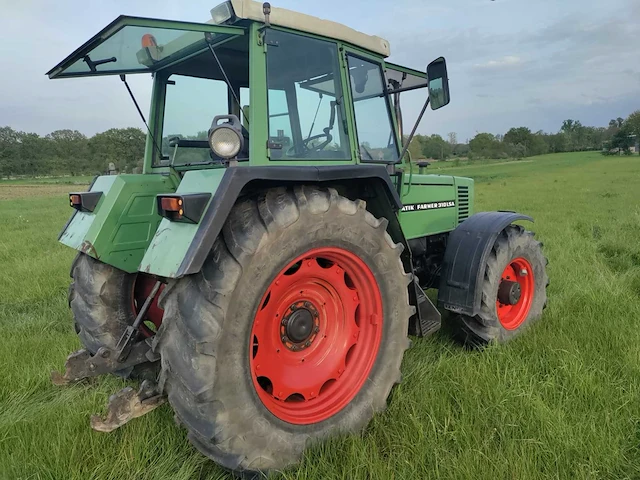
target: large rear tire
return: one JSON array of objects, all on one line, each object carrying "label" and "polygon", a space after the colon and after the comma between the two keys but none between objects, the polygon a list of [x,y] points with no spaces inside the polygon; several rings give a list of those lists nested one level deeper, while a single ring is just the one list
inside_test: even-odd
[{"label": "large rear tire", "polygon": [[487,260],[482,288],[481,311],[475,316],[456,315],[455,320],[455,334],[464,344],[475,348],[482,347],[490,343],[504,343],[519,335],[541,317],[547,303],[546,287],[550,284],[546,271],[547,260],[543,254],[541,242],[535,240],[534,233],[516,225],[511,225],[502,231],[498,237]]},{"label": "large rear tire", "polygon": [[[115,348],[126,327],[134,323],[137,305],[142,303],[141,299],[154,281],[151,277],[128,273],[111,266],[80,252],[74,261],[71,270],[72,283],[69,288],[68,301],[74,317],[75,329],[83,346],[94,355],[100,347]],[[147,363],[116,372],[119,376],[154,379],[159,365]],[[159,327],[162,313],[158,309],[156,299],[150,310],[155,322]],[[153,326],[148,320],[141,330],[144,336],[151,336]]]},{"label": "large rear tire", "polygon": [[404,352],[408,347],[408,322],[415,309],[409,305],[407,286],[411,280],[400,260],[402,245],[395,245],[386,231],[387,221],[374,218],[366,209],[363,201],[349,201],[333,190],[303,186],[292,189],[273,188],[254,198],[237,202],[200,273],[175,281],[166,288],[160,301],[166,312],[156,339],[162,365],[160,381],[179,422],[188,428],[190,441],[205,455],[232,471],[245,475],[288,467],[300,460],[305,448],[311,443],[340,433],[362,431],[375,413],[383,410],[392,387],[401,380],[400,368]]}]

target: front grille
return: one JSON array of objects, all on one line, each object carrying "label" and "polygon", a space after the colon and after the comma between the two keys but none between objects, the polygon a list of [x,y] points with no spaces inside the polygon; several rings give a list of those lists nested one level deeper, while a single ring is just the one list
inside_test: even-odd
[{"label": "front grille", "polygon": [[469,186],[457,186],[458,204],[458,224],[462,223],[465,220],[469,217]]}]

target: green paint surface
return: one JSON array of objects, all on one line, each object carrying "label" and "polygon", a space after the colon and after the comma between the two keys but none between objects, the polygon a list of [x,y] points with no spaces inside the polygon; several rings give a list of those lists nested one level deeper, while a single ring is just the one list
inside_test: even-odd
[{"label": "green paint surface", "polygon": [[[176,273],[194,239],[198,228],[197,224],[173,222],[163,218],[139,266],[139,270],[164,277],[173,278]],[[176,192],[179,194],[211,192],[213,197],[227,169],[212,169],[210,170],[196,170],[187,172]]]},{"label": "green paint surface", "polygon": [[[402,200],[404,205],[427,204],[441,202],[456,201],[456,196],[453,177],[449,176],[413,174],[411,181],[411,185],[409,189],[408,176],[405,176],[405,182],[403,186],[403,195]],[[456,207],[425,210],[401,211],[399,217],[402,228],[406,238],[411,239],[448,231],[452,230],[457,224],[457,211]]]},{"label": "green paint surface", "polygon": [[430,204],[441,202],[455,202],[455,206],[420,210],[417,206],[414,211],[400,211],[399,218],[404,234],[407,240],[450,231],[456,228],[458,224],[473,213],[473,180],[468,178],[442,175],[434,175],[414,174],[410,177],[405,173],[402,194],[403,205]]},{"label": "green paint surface", "polygon": [[71,221],[62,234],[59,240],[61,243],[77,250],[81,250],[82,245],[86,238],[89,230],[96,218],[104,212],[103,206],[107,197],[117,178],[116,176],[100,176],[95,181],[89,191],[94,192],[102,192],[103,195],[93,212],[85,212],[77,211]]},{"label": "green paint surface", "polygon": [[121,175],[99,177],[90,191],[102,191],[103,195],[95,211],[91,213],[78,212],[60,238],[60,242],[70,247],[88,254],[120,269],[129,272],[135,272],[161,220],[156,207],[156,195],[160,193],[170,193],[175,189],[169,177],[161,175]]}]

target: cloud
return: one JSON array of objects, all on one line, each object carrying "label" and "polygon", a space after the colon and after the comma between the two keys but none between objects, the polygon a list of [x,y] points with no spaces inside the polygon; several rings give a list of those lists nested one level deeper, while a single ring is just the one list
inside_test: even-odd
[{"label": "cloud", "polygon": [[496,60],[490,60],[484,63],[474,65],[474,68],[481,69],[499,69],[515,67],[520,65],[523,63],[522,59],[518,56],[508,55]]}]

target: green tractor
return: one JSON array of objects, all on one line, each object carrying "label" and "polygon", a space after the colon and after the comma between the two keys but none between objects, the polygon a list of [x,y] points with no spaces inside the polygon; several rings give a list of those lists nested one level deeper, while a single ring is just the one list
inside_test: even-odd
[{"label": "green tractor", "polygon": [[[431,335],[441,327],[441,314],[424,291],[437,288],[437,302],[457,336],[472,347],[509,340],[542,315],[546,302],[546,260],[533,234],[513,222],[532,219],[514,212],[473,212],[473,180],[425,173],[428,163],[412,163],[406,150],[429,104],[434,111],[450,103],[446,61],[439,57],[423,72],[385,62],[390,53],[388,41],[327,21],[248,0],[231,0],[214,8],[206,24],[120,16],[49,72],[49,78],[119,75],[149,130],[142,174],[99,175],[87,191],[68,195],[73,214],[58,240],[79,252],[71,268],[69,302],[83,349],[69,356],[64,374],[52,373],[55,384],[67,384],[110,372],[143,380],[139,391],[128,388],[110,398],[106,418],[92,417],[93,428],[108,432],[168,400],[196,449],[228,469],[245,475],[285,468],[299,461],[307,445],[346,432],[360,432],[377,412],[384,411],[390,391],[401,379],[401,362],[413,336]],[[415,127],[403,145],[401,94],[423,88],[427,99]],[[151,72],[153,89],[148,123],[127,83],[127,75]]]}]

